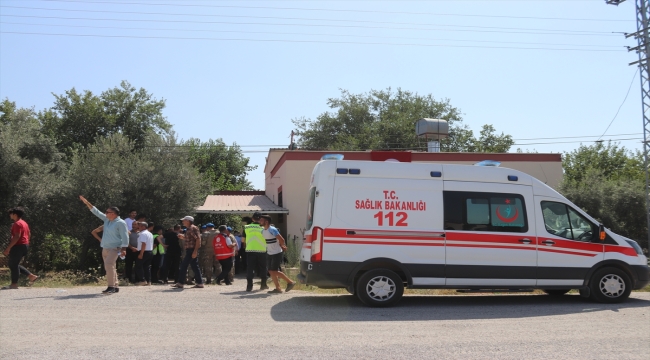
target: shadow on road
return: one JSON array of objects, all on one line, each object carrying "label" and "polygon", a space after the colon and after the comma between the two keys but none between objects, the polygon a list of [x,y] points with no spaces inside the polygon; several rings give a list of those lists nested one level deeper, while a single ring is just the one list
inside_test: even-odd
[{"label": "shadow on road", "polygon": [[308,322],[319,321],[416,321],[439,320],[463,320],[534,317],[584,313],[598,311],[617,311],[627,308],[650,307],[650,301],[631,298],[621,304],[603,304],[591,302],[576,295],[570,295],[555,297],[541,295],[537,296],[510,295],[506,296],[405,296],[395,308],[370,308],[363,305],[351,294],[341,296],[314,296],[290,298],[273,306],[271,310],[271,316],[276,321]]},{"label": "shadow on road", "polygon": [[17,298],[12,300],[16,301],[25,300],[40,299],[44,299],[67,300],[75,300],[97,298],[109,296],[112,295],[106,295],[99,293],[93,294],[81,294],[73,295],[45,296],[35,297]]},{"label": "shadow on road", "polygon": [[240,295],[234,298],[238,299],[255,299],[266,298],[274,295],[270,294],[269,294],[264,291],[260,292],[259,290],[257,291],[250,292],[244,291],[235,291],[233,292],[221,293],[221,295]]}]

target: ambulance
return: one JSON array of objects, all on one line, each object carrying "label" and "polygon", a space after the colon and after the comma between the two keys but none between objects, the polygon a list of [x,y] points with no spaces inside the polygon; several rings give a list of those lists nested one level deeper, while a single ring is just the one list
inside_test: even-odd
[{"label": "ambulance", "polygon": [[367,306],[392,306],[400,300],[405,289],[455,289],[463,291],[530,291],[540,289],[552,296],[565,295],[570,289],[578,289],[581,295],[602,303],[616,303],[628,298],[632,290],[646,286],[650,279],[647,259],[637,242],[612,232],[557,192],[542,182],[522,172],[502,167],[399,162],[347,161],[348,160],[322,160],[314,168],[310,181],[307,221],[301,255],[299,280],[305,284],[325,288],[345,288]]}]

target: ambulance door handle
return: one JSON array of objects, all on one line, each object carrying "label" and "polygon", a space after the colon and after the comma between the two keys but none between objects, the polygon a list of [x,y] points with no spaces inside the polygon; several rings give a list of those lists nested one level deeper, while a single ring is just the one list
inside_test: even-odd
[{"label": "ambulance door handle", "polygon": [[531,242],[531,240],[527,238],[523,238],[525,239],[520,239],[519,242],[526,244],[530,244]]},{"label": "ambulance door handle", "polygon": [[544,240],[546,241],[542,241],[542,244],[549,246],[552,246],[556,243],[554,241],[550,240]]}]

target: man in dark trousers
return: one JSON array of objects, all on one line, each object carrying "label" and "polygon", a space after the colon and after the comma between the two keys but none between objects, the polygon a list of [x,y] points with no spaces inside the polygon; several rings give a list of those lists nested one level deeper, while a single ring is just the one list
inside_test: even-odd
[{"label": "man in dark trousers", "polygon": [[267,256],[266,241],[262,234],[263,229],[258,223],[262,214],[258,212],[255,212],[252,217],[253,222],[250,224],[245,226],[242,236],[242,243],[246,245],[247,267],[247,286],[246,291],[252,291],[253,285],[254,273],[257,272],[257,275],[262,279],[260,290],[265,290],[269,288],[267,285]]},{"label": "man in dark trousers", "polygon": [[160,280],[166,284],[170,278],[175,279],[180,265],[182,249],[180,245],[182,241],[178,239],[178,236],[181,232],[181,225],[175,225],[174,227],[169,229],[163,234],[165,241],[168,246],[166,249],[166,254],[164,260],[163,270],[160,275]]},{"label": "man in dark trousers", "polygon": [[5,289],[18,289],[18,283],[19,275],[23,274],[28,276],[31,285],[38,277],[30,272],[20,264],[21,259],[26,256],[28,249],[30,237],[30,229],[26,222],[22,219],[24,215],[24,210],[19,207],[9,210],[10,219],[14,222],[11,228],[11,236],[9,244],[3,253],[4,255],[9,257],[9,266],[11,274],[11,285],[2,288]]},{"label": "man in dark trousers", "polygon": [[138,256],[138,246],[139,226],[139,222],[134,221],[132,224],[132,228],[129,235],[129,243],[126,255],[125,264],[125,271],[124,276],[125,280],[131,283],[135,283],[134,270],[134,266]]},{"label": "man in dark trousers", "polygon": [[194,225],[194,218],[191,216],[185,216],[182,220],[183,224],[187,229],[186,234],[179,234],[178,237],[184,241],[184,255],[176,279],[176,283],[171,287],[178,289],[183,289],[185,284],[188,267],[191,266],[194,274],[196,284],[192,287],[197,288],[204,288],[203,282],[198,260],[199,250],[201,244],[199,228]]}]

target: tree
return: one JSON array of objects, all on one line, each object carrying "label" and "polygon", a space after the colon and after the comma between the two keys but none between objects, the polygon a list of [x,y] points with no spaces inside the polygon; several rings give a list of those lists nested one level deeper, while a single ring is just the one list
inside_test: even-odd
[{"label": "tree", "polygon": [[213,140],[211,139],[203,143],[198,139],[192,138],[181,143],[182,145],[189,153],[189,159],[198,170],[211,185],[213,190],[252,190],[252,185],[246,178],[247,172],[255,169],[256,166],[249,166],[249,159],[244,156],[240,147],[235,145],[231,146],[226,145],[221,139]]},{"label": "tree", "polygon": [[[226,146],[221,139],[202,142],[194,138],[184,142],[177,139],[162,113],[165,100],[156,100],[143,89],[137,90],[123,81],[120,87],[111,89],[96,96],[89,91],[78,93],[73,89],[56,98],[55,107],[37,114],[31,109],[19,108],[7,98],[0,103],[0,210],[23,205],[32,233],[28,260],[35,269],[97,268],[101,262],[98,242],[90,236],[90,231],[101,224],[77,199],[80,194],[87,197],[102,210],[109,206],[117,206],[125,212],[134,208],[159,225],[170,226],[183,216],[193,213],[212,190],[246,190],[252,187],[245,174],[253,168],[238,146]],[[6,215],[0,218],[0,232],[9,233],[10,220]],[[222,216],[210,218],[235,225],[235,220]],[[9,238],[0,237],[0,245]]]},{"label": "tree", "polygon": [[87,90],[80,93],[73,88],[60,95],[53,94],[55,98],[54,106],[48,110],[38,113],[45,134],[56,140],[57,146],[60,150],[70,154],[73,149],[85,148],[94,143],[96,138],[103,137],[118,133],[122,134],[135,143],[135,149],[140,149],[144,144],[149,133],[153,132],[162,135],[168,135],[172,127],[161,113],[165,106],[165,100],[159,100],[142,88],[138,90],[126,81],[122,81],[120,86],[103,92],[98,96]]},{"label": "tree", "polygon": [[593,145],[581,145],[578,149],[564,154],[563,159],[564,176],[565,182],[583,182],[585,176],[590,169],[595,169],[599,171],[606,180],[630,179],[643,180],[645,179],[643,171],[643,159],[642,154],[638,151],[634,153],[621,146],[609,142],[605,143],[596,143]]},{"label": "tree", "polygon": [[359,150],[376,149],[419,150],[426,149],[426,142],[416,137],[414,122],[421,118],[434,118],[447,120],[450,126],[449,137],[441,141],[442,151],[460,152],[471,151],[506,152],[514,142],[509,135],[497,135],[493,126],[489,125],[484,126],[479,139],[475,138],[473,133],[467,126],[463,125],[460,110],[452,106],[448,99],[438,101],[430,94],[425,96],[399,89],[395,92],[390,89],[379,91],[373,90],[365,94],[354,94],[342,89],[340,98],[331,98],[327,100],[328,107],[336,111],[322,113],[314,120],[303,117],[292,120],[299,138],[298,145],[304,149],[317,150]]},{"label": "tree", "polygon": [[645,186],[644,182],[637,179],[629,180],[622,179],[608,180],[603,172],[590,168],[583,176],[583,181],[579,183],[575,182],[565,182],[561,188],[563,195],[614,232],[621,235],[638,241],[641,246],[647,249],[648,247],[646,202],[644,193]]},{"label": "tree", "polygon": [[64,157],[57,149],[53,140],[42,134],[40,125],[32,109],[17,108],[13,102],[6,100],[1,103],[0,128],[0,209],[3,213],[0,219],[0,225],[3,235],[0,241],[3,248],[7,245],[10,222],[5,212],[9,207],[20,206],[25,208],[32,232],[31,246],[36,251],[49,232],[65,231],[68,225],[59,221],[57,208],[55,199],[59,198],[65,187],[62,178],[67,170],[67,164],[63,161]]},{"label": "tree", "polygon": [[102,224],[84,206],[75,200],[79,194],[86,196],[102,211],[109,206],[117,206],[125,213],[131,209],[136,209],[141,213],[145,213],[149,219],[160,225],[169,226],[176,224],[181,217],[193,213],[195,208],[203,203],[205,194],[209,192],[209,185],[202,177],[187,158],[186,152],[177,146],[177,140],[172,136],[165,137],[151,136],[146,140],[146,146],[139,150],[135,148],[135,142],[120,134],[114,134],[104,138],[100,138],[86,149],[73,154],[67,179],[67,186],[65,200],[69,203],[60,218],[79,225],[62,234],[85,240],[82,265],[98,261],[96,251],[87,256],[89,250],[97,247],[98,243],[88,235],[90,230]]},{"label": "tree", "polygon": [[563,155],[564,180],[560,187],[560,192],[571,201],[616,233],[638,241],[643,248],[648,248],[647,210],[645,201],[645,181],[642,158],[639,152],[634,153],[617,144],[607,143],[598,143],[588,146],[582,145],[577,149]]}]

